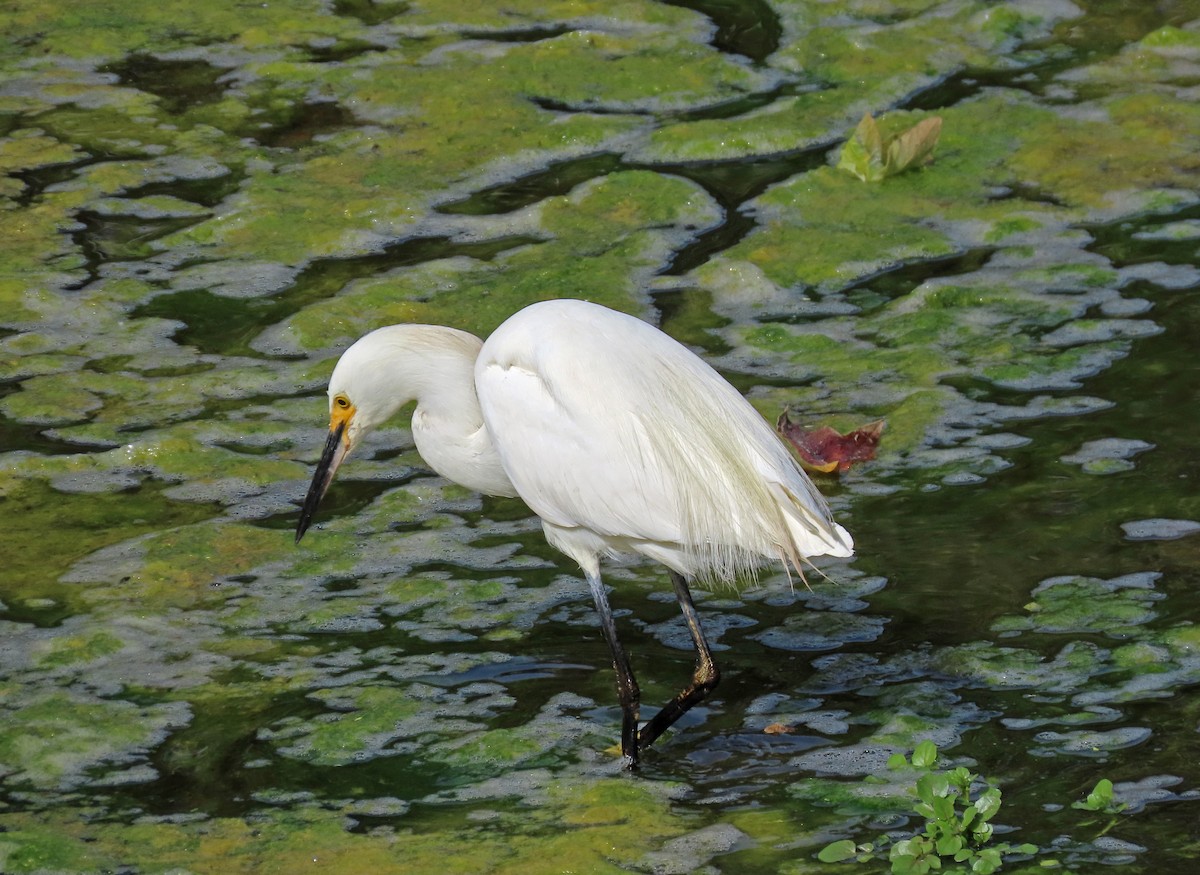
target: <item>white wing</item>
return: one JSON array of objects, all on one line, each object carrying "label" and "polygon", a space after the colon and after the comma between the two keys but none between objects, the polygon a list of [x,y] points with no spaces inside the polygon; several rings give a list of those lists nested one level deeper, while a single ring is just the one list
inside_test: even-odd
[{"label": "white wing", "polygon": [[[762,417],[712,368],[665,334],[638,319],[585,302],[564,300],[536,304],[511,317],[486,342],[477,361],[475,378],[484,418],[505,470],[520,495],[547,524],[561,530],[585,530],[613,551],[636,549],[692,574],[730,579],[768,556],[798,563],[807,555],[850,555],[850,536],[832,521],[824,502]],[[668,562],[672,549],[688,558]]]}]

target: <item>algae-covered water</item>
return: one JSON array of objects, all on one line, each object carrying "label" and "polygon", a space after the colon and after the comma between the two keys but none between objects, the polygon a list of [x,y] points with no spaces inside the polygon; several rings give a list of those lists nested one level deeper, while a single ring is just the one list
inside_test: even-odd
[{"label": "algae-covered water", "polygon": [[[917,830],[907,775],[884,764],[927,739],[1004,791],[997,832],[1040,849],[1003,871],[1193,873],[1199,853],[1200,467],[1194,450],[1200,378],[1200,1],[783,0],[665,3],[307,0],[51,4],[14,0],[0,10],[0,671],[0,871],[8,873],[834,873],[814,855],[831,840]],[[556,296],[586,297],[649,319],[705,355],[768,416],[842,428],[887,421],[877,459],[816,480],[859,545],[855,559],[824,562],[806,590],[771,572],[750,589],[697,594],[724,682],[627,775],[613,751],[621,721],[606,647],[577,568],[549,548],[522,502],[485,499],[430,475],[399,419],[345,466],[312,532],[294,546],[295,513],[325,434],[324,384],[339,351],[366,329],[398,321],[434,321],[485,334],[525,303]],[[692,672],[688,635],[659,568],[614,566],[605,578],[648,705],[668,699]],[[934,114],[943,120],[934,162],[870,185],[835,167],[842,144],[868,110],[889,137]],[[1127,808],[1114,819],[1070,807],[1104,777]],[[880,861],[840,871],[887,871]]]}]

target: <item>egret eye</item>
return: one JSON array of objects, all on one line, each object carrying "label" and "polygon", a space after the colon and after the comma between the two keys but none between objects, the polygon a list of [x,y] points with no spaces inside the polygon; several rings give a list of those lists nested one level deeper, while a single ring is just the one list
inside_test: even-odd
[{"label": "egret eye", "polygon": [[337,395],[334,400],[334,406],[339,409],[348,409],[351,405],[349,399],[343,395]]}]

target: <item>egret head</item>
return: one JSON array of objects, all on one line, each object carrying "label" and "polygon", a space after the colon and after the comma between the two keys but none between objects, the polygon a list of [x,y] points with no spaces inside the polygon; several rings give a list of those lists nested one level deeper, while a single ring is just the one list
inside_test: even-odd
[{"label": "egret head", "polygon": [[321,500],[332,482],[341,463],[366,434],[392,416],[407,399],[395,392],[395,382],[385,361],[389,345],[388,329],[382,329],[362,337],[345,352],[334,369],[328,389],[330,417],[329,433],[309,489],[303,503],[296,535],[297,542],[303,537]]}]

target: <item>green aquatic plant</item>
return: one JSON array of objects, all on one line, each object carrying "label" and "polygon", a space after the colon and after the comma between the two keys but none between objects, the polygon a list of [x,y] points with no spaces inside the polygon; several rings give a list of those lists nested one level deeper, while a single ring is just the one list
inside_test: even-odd
[{"label": "green aquatic plant", "polygon": [[1115,801],[1112,781],[1108,779],[1100,779],[1094,788],[1083,801],[1078,801],[1072,804],[1072,808],[1115,815],[1127,809],[1127,804]]},{"label": "green aquatic plant", "polygon": [[[1112,781],[1106,778],[1099,780],[1093,789],[1083,800],[1072,803],[1071,808],[1108,815],[1108,819],[1097,834],[1097,838],[1105,835],[1117,824],[1118,816],[1128,808],[1128,804],[1115,799]],[[1087,825],[1095,825],[1099,821],[1092,821]]]},{"label": "green aquatic plant", "polygon": [[[886,858],[890,863],[890,871],[896,875],[923,875],[932,871],[989,875],[1000,870],[1008,857],[1038,854],[1039,846],[1029,843],[1016,845],[1006,842],[994,842],[993,819],[1002,805],[1002,791],[962,766],[943,770],[935,769],[939,751],[933,742],[925,741],[917,745],[910,758],[898,753],[888,760],[889,769],[915,769],[919,774],[913,788],[913,813],[926,821],[923,831],[905,839],[886,834],[876,841],[859,843],[845,839],[827,844],[817,855],[819,860],[829,863],[851,860],[862,862]],[[1085,799],[1073,803],[1071,808],[1110,815],[1109,822],[1097,833],[1098,838],[1108,833],[1117,822],[1117,815],[1126,810],[1127,804],[1116,800],[1112,781],[1105,778],[1099,780]],[[1058,860],[1043,856],[1040,864],[1045,867],[1059,866]]]},{"label": "green aquatic plant", "polygon": [[[1000,869],[1006,856],[1036,854],[1038,847],[1030,844],[993,843],[994,828],[991,822],[1003,803],[999,787],[988,786],[980,777],[961,766],[946,770],[935,770],[938,752],[934,742],[925,741],[917,745],[910,758],[898,753],[887,761],[890,768],[913,768],[922,772],[915,785],[914,813],[926,820],[923,832],[898,840],[886,835],[874,842],[860,843],[847,839],[831,843],[817,854],[822,862],[866,861],[886,856],[895,875],[922,875],[931,871],[969,872],[987,875]],[[981,784],[984,789],[973,793]]]}]

